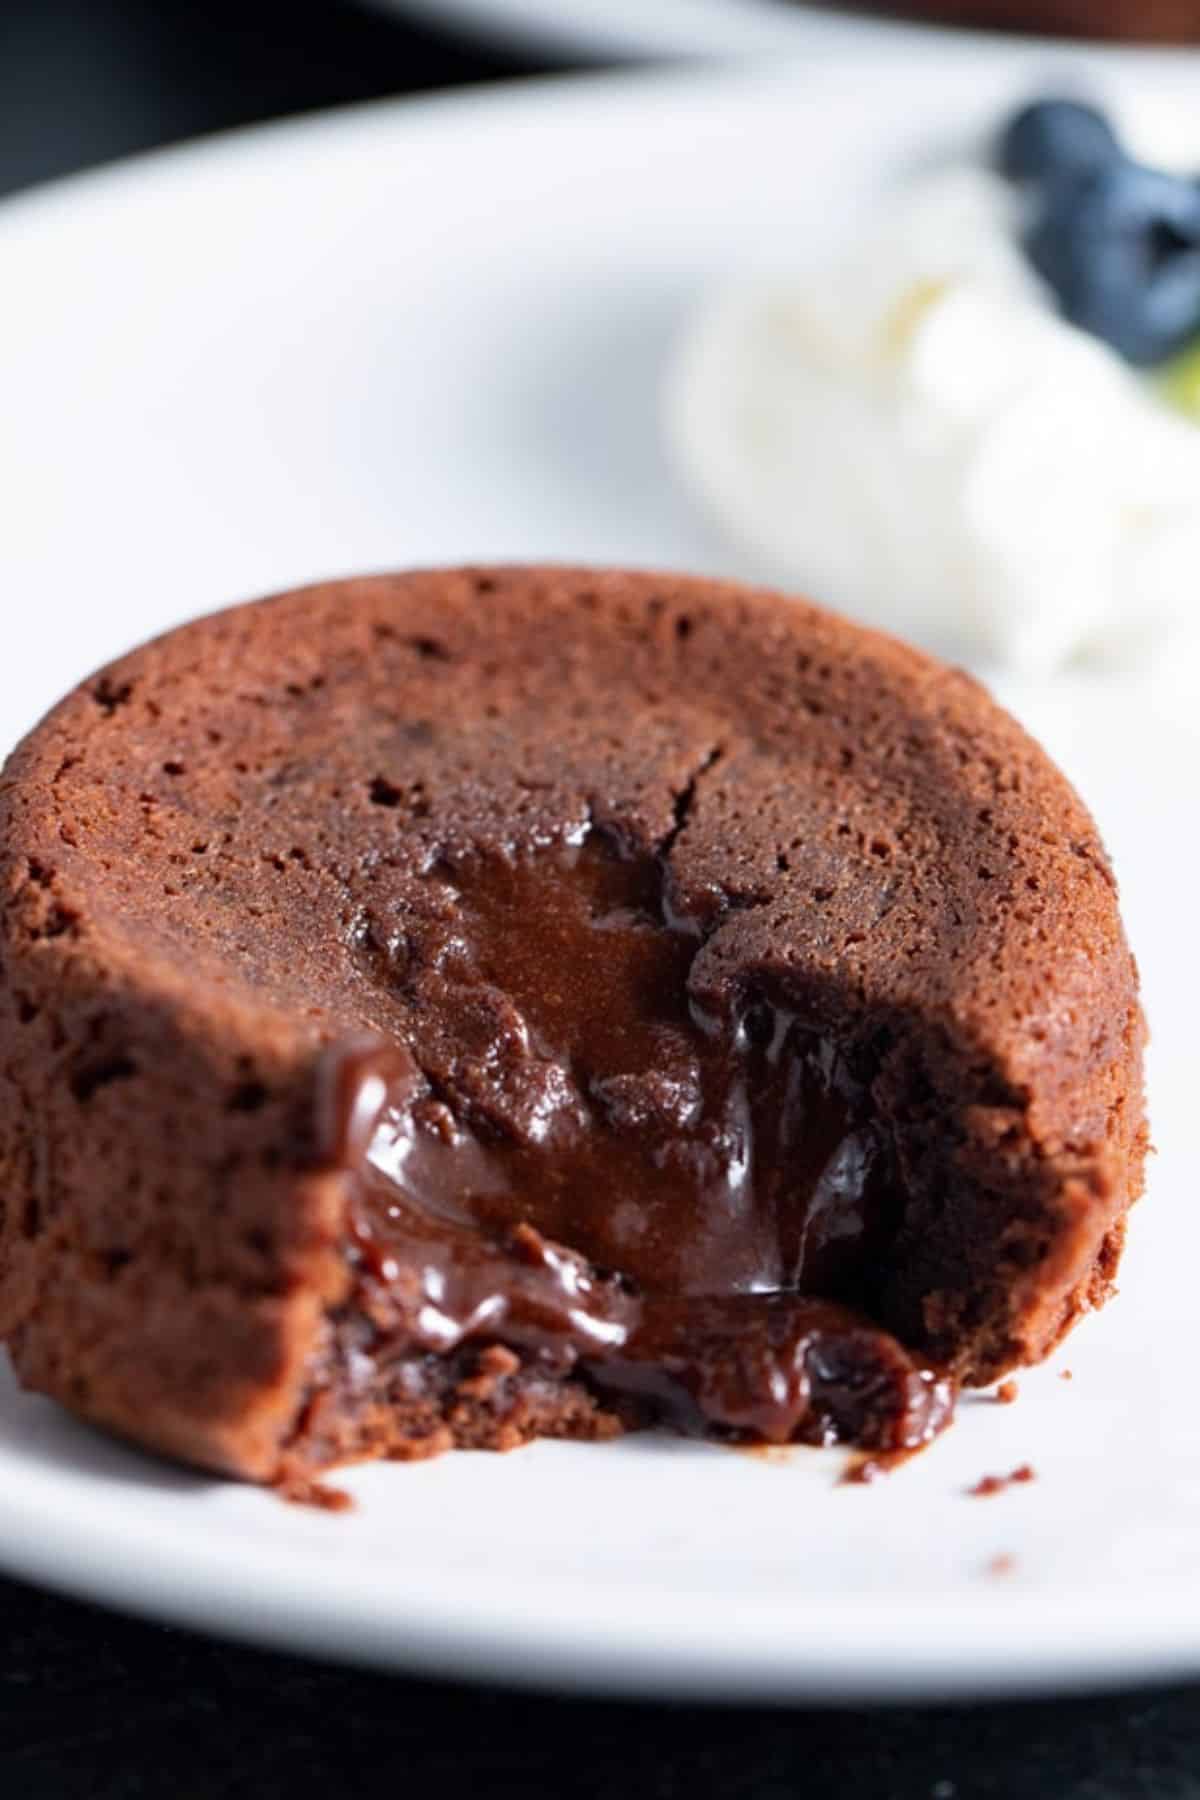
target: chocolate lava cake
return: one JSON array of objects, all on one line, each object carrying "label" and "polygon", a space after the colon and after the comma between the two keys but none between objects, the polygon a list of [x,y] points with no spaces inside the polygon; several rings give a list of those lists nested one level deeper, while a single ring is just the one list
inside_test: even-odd
[{"label": "chocolate lava cake", "polygon": [[351,1458],[514,1445],[540,1435],[596,1439],[655,1421],[731,1439],[915,1447],[946,1422],[955,1389],[1043,1357],[1082,1312],[1107,1298],[1145,1156],[1141,1010],[1109,863],[1087,811],[1038,746],[966,675],[806,604],[699,579],[528,568],[421,573],[332,584],[225,611],[134,652],[71,694],[10,757],[0,788],[0,1326],[22,1383],[124,1436],[217,1471],[286,1482]]}]

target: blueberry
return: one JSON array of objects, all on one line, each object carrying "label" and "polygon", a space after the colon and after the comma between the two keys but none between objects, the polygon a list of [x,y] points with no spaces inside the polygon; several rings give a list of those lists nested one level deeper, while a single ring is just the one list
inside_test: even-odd
[{"label": "blueberry", "polygon": [[1111,345],[1134,364],[1146,365],[1164,361],[1200,331],[1200,188],[1193,181],[1114,159],[1105,164],[1060,175],[1048,184],[1025,244],[1032,263],[1054,291],[1065,318]]},{"label": "blueberry", "polygon": [[1016,181],[1039,181],[1060,173],[1086,171],[1120,159],[1122,152],[1113,129],[1102,113],[1092,106],[1064,99],[1044,99],[1025,106],[1012,117],[999,138],[997,160],[1002,173]]}]

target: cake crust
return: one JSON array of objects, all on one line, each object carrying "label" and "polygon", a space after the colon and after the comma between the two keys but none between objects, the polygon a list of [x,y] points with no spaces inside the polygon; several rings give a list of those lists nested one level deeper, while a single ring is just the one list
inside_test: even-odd
[{"label": "cake crust", "polygon": [[415,884],[437,859],[492,850],[530,855],[587,828],[612,832],[667,868],[674,905],[697,925],[690,990],[717,1009],[752,979],[833,1041],[851,1036],[869,1065],[871,1104],[887,1123],[906,1199],[872,1303],[886,1330],[961,1381],[982,1382],[1044,1356],[1083,1311],[1107,1298],[1146,1153],[1142,1017],[1109,862],[1087,810],[1037,745],[965,674],[803,603],[718,582],[587,570],[512,568],[419,573],[330,584],[237,608],[169,634],[79,686],[11,755],[0,784],[0,1325],[22,1382],[128,1437],[211,1468],[266,1481],[359,1455],[425,1455],[454,1444],[505,1447],[536,1435],[609,1436],[642,1419],[637,1405],[516,1345],[477,1336],[441,1357],[424,1348],[382,1379],[356,1372],[345,1331],[362,1299],[347,1223],[352,1181],[321,1152],[318,1083],[331,1048],[362,1038],[404,1042],[412,1022],[402,998]]}]

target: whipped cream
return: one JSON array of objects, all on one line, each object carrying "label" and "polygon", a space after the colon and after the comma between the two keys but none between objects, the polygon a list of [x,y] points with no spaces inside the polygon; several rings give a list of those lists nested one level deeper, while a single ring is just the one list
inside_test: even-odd
[{"label": "whipped cream", "polygon": [[961,165],[910,183],[847,253],[801,277],[718,296],[687,332],[670,374],[665,408],[668,440],[681,475],[765,573],[802,585],[821,600],[944,652],[1039,675],[1078,658],[1122,663],[1156,657],[1196,624],[1200,561],[1200,428],[1172,409],[1114,351],[1062,320],[1020,249],[1018,198],[1007,182],[981,168]]}]

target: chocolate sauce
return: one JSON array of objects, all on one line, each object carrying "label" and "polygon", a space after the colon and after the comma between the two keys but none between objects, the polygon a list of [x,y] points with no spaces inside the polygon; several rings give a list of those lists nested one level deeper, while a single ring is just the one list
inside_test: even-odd
[{"label": "chocolate sauce", "polygon": [[860,1313],[894,1223],[894,1185],[887,1144],[847,1055],[764,992],[741,995],[724,1018],[705,1013],[688,985],[699,938],[665,905],[662,869],[597,833],[535,857],[477,857],[439,864],[404,923],[403,996],[412,1028],[407,1045],[365,1039],[331,1052],[322,1090],[324,1158],[353,1176],[352,1243],[369,1354],[451,1350],[470,1337],[505,1342],[685,1429],[760,1439],[918,1443],[948,1419],[951,1390]]}]

